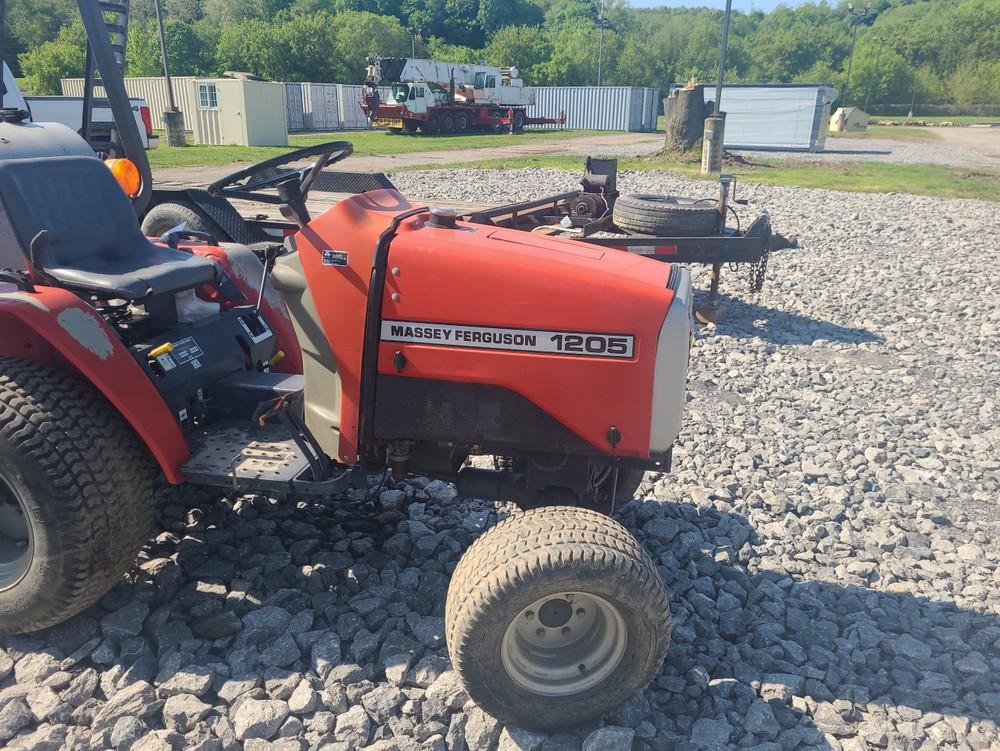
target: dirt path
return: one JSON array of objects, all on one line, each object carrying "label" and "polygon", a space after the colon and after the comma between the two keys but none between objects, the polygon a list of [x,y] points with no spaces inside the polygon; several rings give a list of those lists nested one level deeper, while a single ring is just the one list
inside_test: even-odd
[{"label": "dirt path", "polygon": [[[494,148],[430,151],[388,155],[353,156],[342,163],[343,169],[354,172],[389,172],[411,166],[429,164],[450,165],[497,158],[555,154],[577,154],[589,148],[597,149],[632,145],[659,141],[663,134],[649,133],[613,133],[615,134],[568,137],[564,140],[529,143],[512,143]],[[154,169],[154,177],[158,183],[165,185],[204,185],[245,166],[241,164]]]}]

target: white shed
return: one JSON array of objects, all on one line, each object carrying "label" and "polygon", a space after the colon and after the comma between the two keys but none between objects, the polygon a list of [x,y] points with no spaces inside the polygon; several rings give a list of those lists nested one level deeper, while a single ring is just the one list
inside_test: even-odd
[{"label": "white shed", "polygon": [[288,129],[286,117],[285,85],[280,83],[224,78],[213,79],[195,78],[191,82],[196,111],[193,121],[193,131],[196,143],[203,145],[285,146],[288,142]]},{"label": "white shed", "polygon": [[[724,146],[731,149],[744,149],[822,151],[829,131],[830,107],[838,94],[835,88],[821,84],[725,84],[722,89],[721,110],[726,113]],[[706,100],[714,96],[714,86],[705,87]]]}]

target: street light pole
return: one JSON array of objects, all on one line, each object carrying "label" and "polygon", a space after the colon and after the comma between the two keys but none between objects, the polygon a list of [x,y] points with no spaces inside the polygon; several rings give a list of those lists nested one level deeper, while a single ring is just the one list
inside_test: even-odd
[{"label": "street light pole", "polygon": [[858,26],[862,23],[866,23],[870,21],[870,6],[865,6],[863,12],[856,12],[852,3],[848,3],[848,12],[852,29],[852,36],[848,67],[844,95],[844,108],[846,109],[849,104],[849,93],[854,51]]},{"label": "street light pole", "polygon": [[[878,42],[878,46],[876,56],[876,62],[875,67],[876,75],[880,74],[880,58],[883,44],[885,40],[880,36],[875,38]],[[866,90],[865,102],[863,110],[867,113],[868,111],[868,106],[871,94],[871,87],[869,86]]]}]

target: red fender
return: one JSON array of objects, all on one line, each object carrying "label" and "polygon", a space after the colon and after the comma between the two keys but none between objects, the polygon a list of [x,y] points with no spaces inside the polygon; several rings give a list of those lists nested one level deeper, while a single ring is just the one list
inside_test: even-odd
[{"label": "red fender", "polygon": [[43,362],[76,373],[107,398],[136,432],[159,464],[168,481],[177,484],[183,482],[181,466],[189,455],[189,447],[178,423],[147,376],[115,333],[93,309],[71,292],[59,288],[36,286],[34,293],[16,290],[13,286],[0,283],[0,354]]}]

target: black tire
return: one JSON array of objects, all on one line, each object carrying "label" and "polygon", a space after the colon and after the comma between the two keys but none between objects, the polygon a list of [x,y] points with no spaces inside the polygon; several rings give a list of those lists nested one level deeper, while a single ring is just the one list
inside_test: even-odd
[{"label": "black tire", "polygon": [[455,126],[455,116],[451,113],[446,112],[441,116],[440,123],[440,132],[443,134],[450,134],[454,132]]},{"label": "black tire", "polygon": [[469,116],[463,112],[458,112],[454,118],[454,132],[458,134],[464,133],[469,129],[470,123]]},{"label": "black tire", "polygon": [[18,515],[24,531],[26,558],[16,572],[9,565],[0,586],[0,633],[20,633],[52,626],[87,608],[107,592],[132,565],[141,546],[147,540],[153,516],[152,485],[156,469],[141,442],[117,411],[88,385],[37,363],[0,357],[0,495],[5,503],[3,540],[10,542]]},{"label": "black tire", "polygon": [[[511,516],[483,534],[465,553],[452,576],[446,603],[447,644],[451,661],[469,695],[487,712],[506,723],[545,731],[584,723],[614,711],[648,683],[659,671],[670,640],[670,616],[663,584],[653,564],[636,539],[617,522],[593,510],[569,507],[544,507]],[[530,689],[511,675],[504,649],[519,641],[504,636],[535,615],[529,608],[545,599],[537,614],[538,633],[547,630],[558,640],[574,617],[589,617],[569,599],[570,615],[568,621],[545,622],[543,609],[559,602],[565,593],[574,593],[578,604],[593,596],[616,612],[624,638],[620,659],[606,660],[598,683],[561,695]],[[567,654],[571,674],[579,652]]]},{"label": "black tire", "polygon": [[403,129],[401,128],[388,127],[387,130],[388,133],[394,135],[398,135],[402,133]]},{"label": "black tire", "polygon": [[525,123],[525,112],[518,110],[513,113],[513,130],[518,133],[523,131]]},{"label": "black tire", "polygon": [[418,121],[409,120],[405,120],[403,125],[403,129],[406,134],[413,134],[417,132],[419,125]]},{"label": "black tire", "polygon": [[430,115],[427,120],[423,121],[420,126],[423,133],[427,135],[434,135],[438,133],[440,129],[440,122],[437,115]]},{"label": "black tire", "polygon": [[618,197],[613,210],[613,223],[622,229],[644,234],[664,236],[691,236],[710,235],[715,234],[718,220],[717,203],[714,199],[699,200],[667,195],[631,194]]},{"label": "black tire", "polygon": [[141,227],[144,234],[148,237],[159,237],[185,222],[187,230],[203,232],[213,235],[217,240],[224,240],[218,227],[201,215],[193,205],[185,202],[167,202],[153,206],[144,216]]}]

